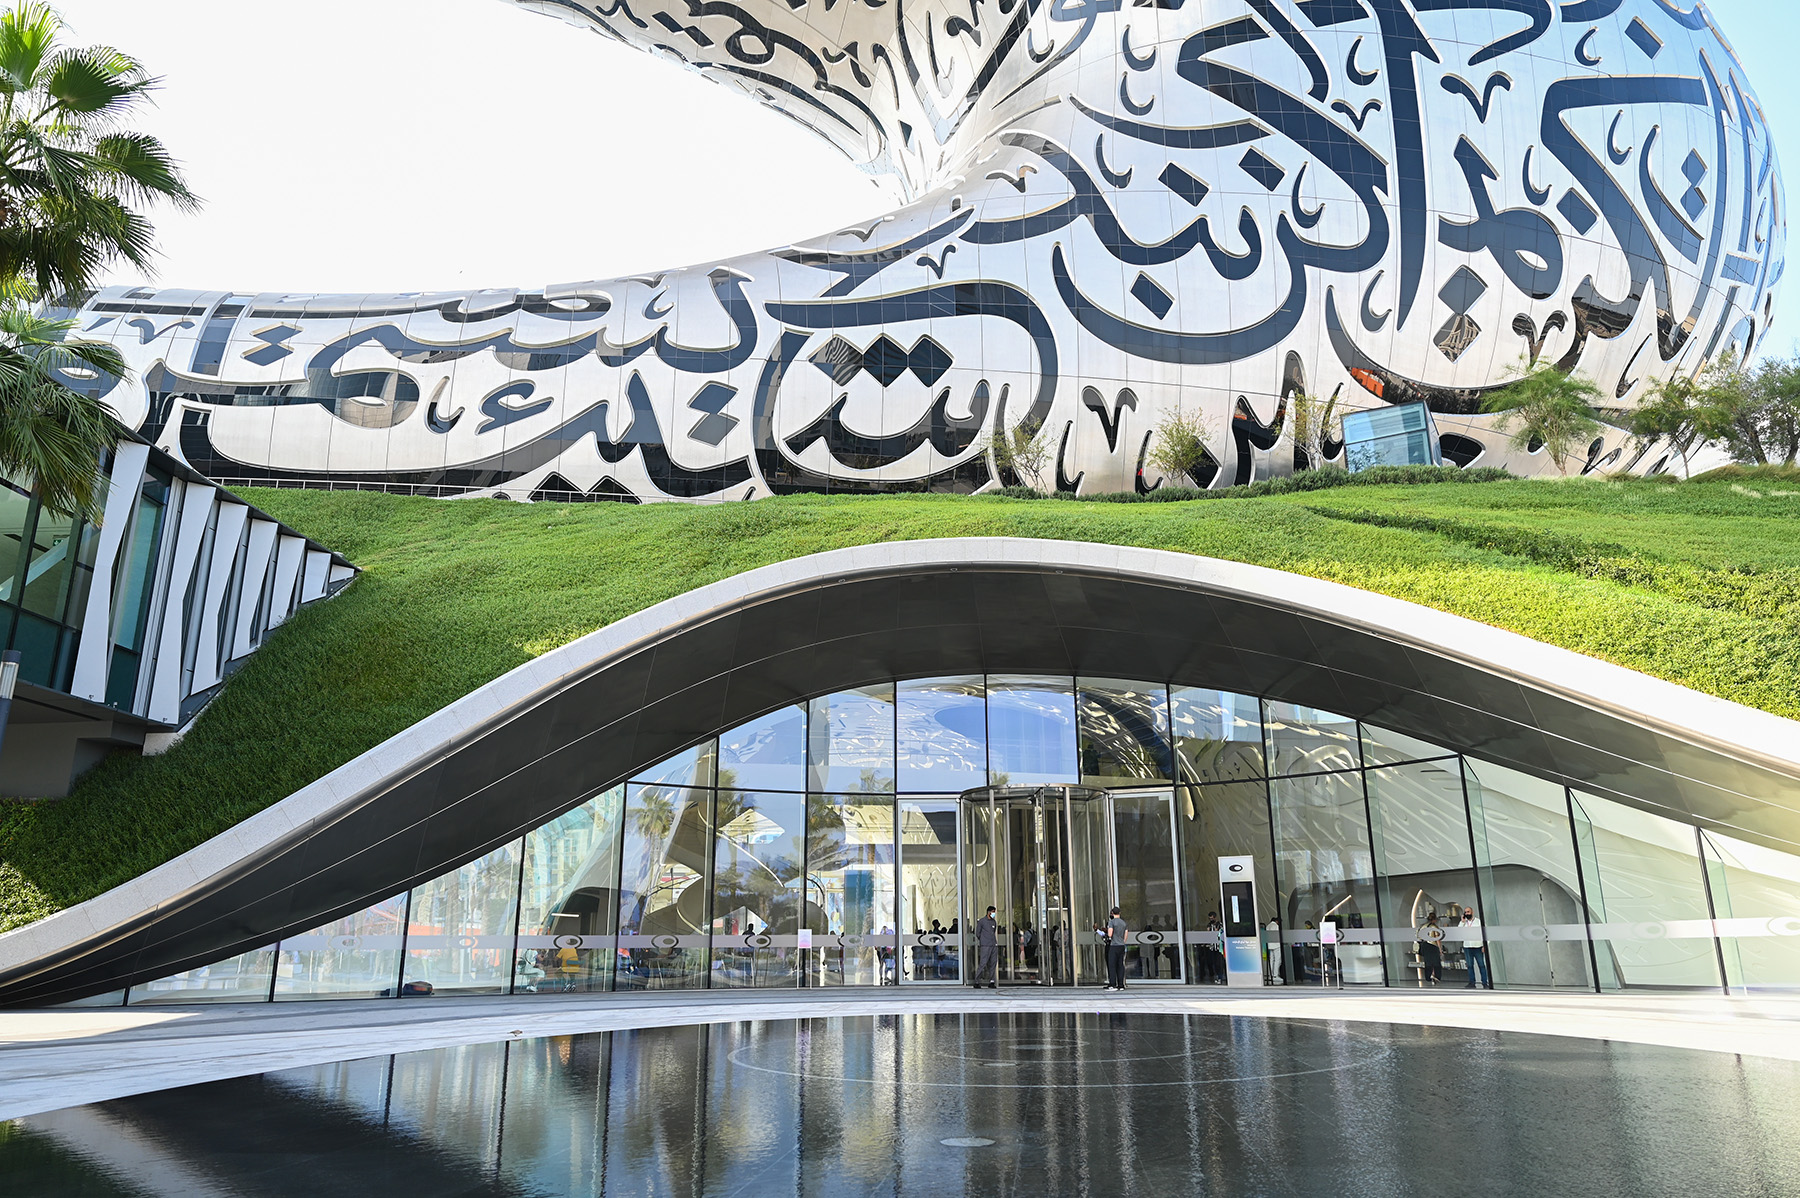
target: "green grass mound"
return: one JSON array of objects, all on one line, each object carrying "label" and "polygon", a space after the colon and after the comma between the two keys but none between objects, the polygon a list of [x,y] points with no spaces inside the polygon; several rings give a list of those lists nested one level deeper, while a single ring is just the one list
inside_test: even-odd
[{"label": "green grass mound", "polygon": [[1734,482],[1742,484],[1767,484],[1776,486],[1800,484],[1800,465],[1754,465],[1732,464],[1698,475],[1695,481],[1708,482]]},{"label": "green grass mound", "polygon": [[252,657],[177,747],[154,759],[119,754],[92,771],[67,800],[0,806],[0,929],[22,924],[131,878],[261,809],[517,664],[659,601],[760,565],[842,546],[933,537],[1005,535],[1152,547],[1240,560],[1346,583],[1476,619],[1783,715],[1800,717],[1800,489],[1728,479],[1684,483],[1671,480],[1472,481],[1456,474],[1459,485],[1347,485],[1246,497],[1140,503],[943,496],[789,497],[723,505],[521,504],[481,500],[449,502],[348,492],[248,491],[245,498],[348,556],[365,574],[341,596],[301,612]]}]

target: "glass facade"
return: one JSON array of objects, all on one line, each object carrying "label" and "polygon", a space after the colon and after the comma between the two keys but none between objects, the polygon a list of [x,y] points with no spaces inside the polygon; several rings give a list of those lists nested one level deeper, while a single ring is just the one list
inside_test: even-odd
[{"label": "glass facade", "polygon": [[0,477],[0,648],[21,651],[20,680],[45,687],[67,691],[73,674],[75,656],[93,582],[93,569],[99,545],[99,528],[90,522],[49,512],[24,489]]},{"label": "glass facade", "polygon": [[[1334,713],[1212,689],[1125,679],[970,675],[867,686],[788,706],[690,747],[472,863],[279,945],[130,989],[134,1003],[485,993],[548,994],[605,990],[955,984],[975,980],[974,922],[989,902],[1002,909],[996,971],[1002,983],[1090,984],[1103,973],[1095,926],[1116,903],[1133,930],[1127,976],[1142,983],[1220,983],[1218,858],[1252,857],[1267,971],[1287,984],[1588,989],[1800,987],[1800,860]],[[1339,942],[1320,942],[1328,920]]]},{"label": "glass facade", "polygon": [[580,992],[610,989],[616,951],[620,843],[624,814],[624,787],[614,787],[526,836],[521,876],[519,918],[513,985],[524,992]]},{"label": "glass facade", "polygon": [[1442,465],[1440,439],[1428,405],[1420,402],[1347,413],[1342,418],[1346,468],[1354,472],[1382,465]]}]

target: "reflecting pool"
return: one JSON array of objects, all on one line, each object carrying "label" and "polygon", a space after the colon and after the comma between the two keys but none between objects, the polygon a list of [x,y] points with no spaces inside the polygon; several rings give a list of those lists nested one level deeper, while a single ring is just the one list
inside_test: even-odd
[{"label": "reflecting pool", "polygon": [[1789,1193],[1800,1168],[1792,1095],[1800,1091],[1800,1063],[1622,1044],[1474,1030],[1213,1016],[997,1012],[754,1022],[515,1040],[295,1069],[80,1107],[0,1124],[0,1177],[6,1193],[25,1195],[487,1195],[1328,1194],[1335,1195]]}]

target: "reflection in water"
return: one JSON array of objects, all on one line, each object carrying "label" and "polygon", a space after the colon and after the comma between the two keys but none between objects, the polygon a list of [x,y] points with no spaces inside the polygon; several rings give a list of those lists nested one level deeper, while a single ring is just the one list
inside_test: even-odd
[{"label": "reflection in water", "polygon": [[545,1038],[380,1057],[201,1085],[0,1123],[0,1172],[8,1193],[39,1195],[320,1195],[359,1193],[454,1195],[859,1195],[1048,1193],[1359,1194],[1507,1192],[1581,1194],[1778,1192],[1800,1165],[1789,1109],[1800,1065],[1763,1059],[1493,1032],[1203,1016],[994,1013],[756,1022]]}]

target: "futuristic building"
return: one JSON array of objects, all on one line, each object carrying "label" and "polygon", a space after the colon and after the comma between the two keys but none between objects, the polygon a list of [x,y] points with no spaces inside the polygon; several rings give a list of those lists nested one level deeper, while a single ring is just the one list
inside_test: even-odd
[{"label": "futuristic building", "polygon": [[[1704,7],[1659,0],[995,0],[991,3],[787,0],[517,0],[577,25],[672,58],[779,110],[834,143],[905,201],[892,215],[799,245],[692,269],[523,291],[323,296],[113,288],[74,300],[83,336],[112,338],[141,381],[91,380],[130,424],[213,479],[572,499],[736,499],[794,490],[973,489],[1012,478],[983,446],[992,432],[1042,432],[1052,453],[1035,485],[1094,492],[1158,486],[1146,452],[1159,421],[1177,410],[1207,423],[1211,458],[1193,481],[1215,486],[1284,472],[1343,447],[1297,428],[1297,392],[1330,402],[1336,414],[1428,400],[1444,458],[1539,472],[1547,455],[1511,451],[1479,408],[1521,364],[1546,360],[1589,377],[1623,409],[1657,380],[1754,347],[1768,333],[1783,267],[1785,200],[1765,117],[1739,63]],[[1668,456],[1608,430],[1578,460],[1580,469],[1656,471]]]},{"label": "futuristic building", "polygon": [[[1800,756],[1794,723],[1463,619],[1330,582],[1184,554],[1042,540],[926,540],[833,551],[743,573],[647,609],[521,666],[216,838],[117,889],[0,937],[0,1004],[181,1002],[725,987],[951,984],[973,980],[971,922],[992,903],[1006,929],[999,983],[1079,987],[1100,981],[1095,923],[1117,903],[1134,929],[1131,976],[1144,983],[1202,983],[1215,974],[1221,857],[1248,863],[1272,972],[1291,984],[1424,985],[1419,929],[1435,914],[1447,929],[1443,984],[1458,984],[1478,939],[1499,986],[1567,990],[1800,986]],[[1343,943],[1319,943],[1328,919]],[[1479,931],[1451,913],[1478,911]]]},{"label": "futuristic building", "polygon": [[[1419,928],[1435,914],[1447,929],[1446,983],[1460,982],[1479,940],[1500,986],[1561,989],[1800,986],[1800,730],[1794,723],[1437,611],[1332,583],[1183,554],[1092,544],[1002,539],[903,542],[823,553],[747,572],[646,609],[521,666],[205,844],[117,889],[0,937],[0,1005],[971,981],[970,922],[990,903],[1001,909],[1003,984],[1090,985],[1099,980],[1094,923],[1114,902],[1127,909],[1137,980],[1196,983],[1213,974],[1222,858],[1247,866],[1272,978],[1399,986],[1429,981]],[[350,298],[113,290],[80,301],[82,329],[116,339],[144,380],[107,393],[150,436],[218,480],[570,498],[743,498],[787,490],[974,489],[1008,479],[983,439],[1042,431],[1054,447],[1040,485],[1102,492],[1159,485],[1145,453],[1159,419],[1180,410],[1212,423],[1215,485],[1294,468],[1296,393],[1331,399],[1370,451],[1534,467],[1475,413],[1522,358],[1579,369],[1625,406],[1651,381],[1759,343],[1782,269],[1783,199],[1766,126],[1739,66],[1705,11],[1660,0],[1051,0],[936,7],[883,0],[639,7],[542,0],[534,6],[682,60],[803,120],[899,188],[910,203],[868,227],[706,269],[521,292]],[[1655,470],[1608,433],[1585,466]]]},{"label": "futuristic building", "polygon": [[101,520],[91,521],[47,511],[33,493],[0,477],[0,647],[21,653],[19,687],[0,761],[0,795],[40,798],[65,795],[74,780],[114,748],[156,749],[191,720],[271,633],[303,606],[335,594],[356,575],[347,560],[218,487],[168,454],[128,435],[102,462],[105,500]]}]

